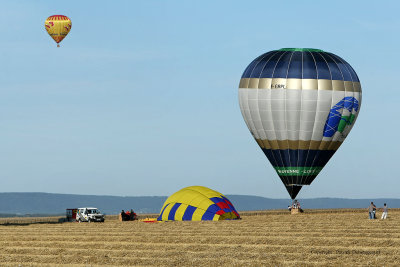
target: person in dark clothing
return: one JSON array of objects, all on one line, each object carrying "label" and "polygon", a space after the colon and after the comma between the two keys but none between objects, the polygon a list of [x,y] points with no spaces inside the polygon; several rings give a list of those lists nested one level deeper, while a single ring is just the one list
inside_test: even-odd
[{"label": "person in dark clothing", "polygon": [[369,207],[368,206],[369,215],[369,219],[375,219],[376,206],[375,205],[372,201]]},{"label": "person in dark clothing", "polygon": [[122,221],[126,221],[126,217],[128,216],[126,214],[123,209],[121,212],[121,217]]}]

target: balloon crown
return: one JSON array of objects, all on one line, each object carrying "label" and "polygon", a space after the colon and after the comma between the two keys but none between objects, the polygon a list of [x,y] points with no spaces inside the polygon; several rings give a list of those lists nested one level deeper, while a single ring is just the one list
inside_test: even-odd
[{"label": "balloon crown", "polygon": [[292,51],[309,52],[324,52],[323,50],[311,48],[284,48],[277,50],[280,51]]}]

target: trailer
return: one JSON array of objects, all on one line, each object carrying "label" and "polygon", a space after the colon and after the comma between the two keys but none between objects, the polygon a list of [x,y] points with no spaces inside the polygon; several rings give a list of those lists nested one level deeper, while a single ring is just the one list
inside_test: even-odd
[{"label": "trailer", "polygon": [[76,217],[78,209],[77,208],[73,208],[71,209],[66,209],[66,221],[76,221]]}]

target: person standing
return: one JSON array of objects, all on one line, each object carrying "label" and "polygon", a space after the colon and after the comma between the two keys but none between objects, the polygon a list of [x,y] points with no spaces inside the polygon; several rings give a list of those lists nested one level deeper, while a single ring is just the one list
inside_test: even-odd
[{"label": "person standing", "polygon": [[374,208],[376,211],[376,207],[372,201],[368,209],[369,213],[369,219],[374,219],[375,215],[374,212]]},{"label": "person standing", "polygon": [[126,219],[126,214],[124,210],[122,210],[120,214],[121,218],[121,221],[125,221]]},{"label": "person standing", "polygon": [[376,214],[376,210],[377,210],[375,205],[374,204],[373,212],[373,216],[374,218],[372,219],[377,219]]},{"label": "person standing", "polygon": [[386,203],[384,203],[382,217],[381,215],[381,219],[386,219],[387,217],[388,212],[388,208]]}]

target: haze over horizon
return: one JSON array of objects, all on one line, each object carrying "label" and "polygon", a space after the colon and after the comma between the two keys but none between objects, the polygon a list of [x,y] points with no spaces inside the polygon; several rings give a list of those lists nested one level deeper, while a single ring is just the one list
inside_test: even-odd
[{"label": "haze over horizon", "polygon": [[[243,71],[253,59],[265,52],[286,47],[312,47],[337,54],[351,64],[359,76],[363,91],[363,100],[359,117],[347,139],[311,185],[302,189],[298,198],[330,197],[359,199],[380,198],[399,198],[397,165],[399,145],[396,141],[399,125],[395,122],[399,92],[395,88],[398,70],[396,49],[399,39],[400,19],[397,14],[400,4],[392,0],[390,7],[372,1],[364,4],[342,1],[314,4],[310,1],[292,3],[289,8],[284,2],[271,4],[257,0],[252,4],[228,1],[211,3],[122,1],[118,4],[105,2],[97,5],[79,1],[69,1],[68,5],[54,2],[25,0],[17,2],[4,2],[0,11],[0,78],[1,82],[0,101],[2,152],[0,156],[0,192],[38,192],[119,196],[167,196],[186,186],[203,185],[225,194],[255,195],[270,198],[290,198],[271,165],[250,134],[241,115],[238,102],[238,84]],[[44,29],[44,20],[52,14],[65,14],[72,19],[72,30],[58,49]]]}]

